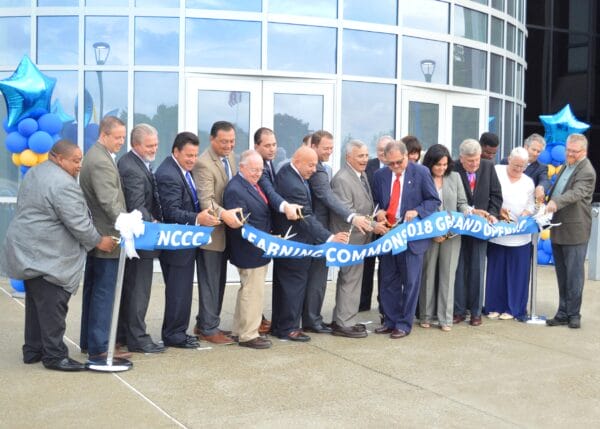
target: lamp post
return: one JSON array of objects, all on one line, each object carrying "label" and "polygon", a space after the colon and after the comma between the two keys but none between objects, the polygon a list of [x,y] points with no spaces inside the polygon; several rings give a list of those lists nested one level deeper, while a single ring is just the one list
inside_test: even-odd
[{"label": "lamp post", "polygon": [[424,59],[426,60],[422,60],[420,64],[422,73],[423,73],[426,82],[431,82],[432,76],[435,70],[436,63],[434,60]]},{"label": "lamp post", "polygon": [[[93,45],[95,55],[96,65],[104,65],[106,62],[110,52],[110,45],[105,42],[97,42],[93,44]],[[99,123],[102,119],[103,115],[103,90],[102,71],[97,69],[98,86],[99,85],[100,100]]]}]

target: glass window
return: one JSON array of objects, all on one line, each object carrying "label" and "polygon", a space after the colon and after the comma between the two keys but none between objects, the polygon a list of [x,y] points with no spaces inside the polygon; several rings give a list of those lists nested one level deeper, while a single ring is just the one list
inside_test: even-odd
[{"label": "glass window", "polygon": [[256,22],[206,19],[191,19],[187,21],[186,36],[186,66],[194,66],[260,69],[261,65],[261,22]]},{"label": "glass window", "polygon": [[[431,0],[403,0],[401,3],[402,25],[405,27],[447,34],[449,31],[449,4],[444,2]],[[428,13],[422,13],[425,9]]]},{"label": "glass window", "polygon": [[150,8],[148,7],[169,8],[179,8],[180,4],[180,0],[135,0],[135,7],[143,7]]},{"label": "glass window", "polygon": [[142,65],[179,65],[179,18],[146,17],[135,17],[135,64]]},{"label": "glass window", "polygon": [[127,0],[85,0],[85,2],[86,6],[103,7],[128,7],[129,1]]},{"label": "glass window", "polygon": [[516,52],[516,28],[514,25],[507,23],[506,48],[507,49],[512,52]]},{"label": "glass window", "polygon": [[502,48],[504,48],[504,21],[495,17],[492,17],[491,26],[491,41],[492,45]]},{"label": "glass window", "polygon": [[569,33],[566,37],[568,41],[568,45],[567,49],[568,55],[568,73],[587,72],[588,65],[589,37],[585,35]]},{"label": "glass window", "polygon": [[515,69],[515,63],[513,60],[507,59],[506,62],[505,88],[506,95],[511,96],[515,95],[514,89]]},{"label": "glass window", "polygon": [[503,64],[504,62],[503,57],[495,54],[491,54],[490,63],[490,91],[502,94],[503,88]]},{"label": "glass window", "polygon": [[550,13],[551,7],[551,0],[527,0],[527,13],[526,20],[528,25],[551,26],[551,18],[552,14]]},{"label": "glass window", "polygon": [[488,4],[488,0],[471,0],[477,3],[484,4],[482,5],[486,5]]},{"label": "glass window", "polygon": [[337,0],[305,0],[301,1],[293,0],[269,0],[268,4],[270,13],[287,14],[291,15],[310,16],[328,18],[337,18]]},{"label": "glass window", "polygon": [[336,29],[327,27],[316,27],[300,25],[269,23],[268,32],[268,69],[273,70],[284,70],[304,72],[336,73]]},{"label": "glass window", "polygon": [[[88,150],[98,138],[98,125],[102,117],[110,115],[120,118],[123,122],[127,123],[127,72],[115,72],[97,71],[97,72],[85,72],[85,89],[84,118],[83,125],[85,126],[84,133],[84,152]],[[124,154],[128,150],[124,144],[118,156]]]},{"label": "glass window", "polygon": [[478,89],[486,89],[486,52],[472,48],[467,47],[460,45],[454,45],[453,71],[454,79],[454,85]]},{"label": "glass window", "polygon": [[363,21],[391,25],[395,25],[397,21],[397,0],[380,0],[376,2],[366,2],[363,0],[344,0],[343,6],[344,8],[344,19],[359,21]]},{"label": "glass window", "polygon": [[500,11],[504,11],[504,0],[492,0],[492,7]]},{"label": "glass window", "polygon": [[487,15],[481,12],[465,8],[461,6],[455,6],[455,16],[454,29],[455,35],[482,42],[487,42]]},{"label": "glass window", "polygon": [[224,10],[247,11],[251,11],[258,12],[262,11],[262,0],[185,0],[185,5],[187,8],[191,8],[215,10]]},{"label": "glass window", "polygon": [[503,122],[502,109],[502,100],[494,98],[489,98],[489,107],[488,130],[498,136],[500,141],[502,141]]},{"label": "glass window", "polygon": [[[150,72],[136,72],[134,76],[134,125],[147,122],[158,130],[159,146],[154,165],[158,166],[163,159],[171,153],[171,147],[178,130],[178,73]],[[154,88],[150,92],[148,88]]]},{"label": "glass window", "polygon": [[30,55],[30,17],[4,17],[0,19],[0,66],[16,66],[25,54]]},{"label": "glass window", "polygon": [[378,33],[365,31],[351,30],[344,30],[343,34],[344,38],[343,43],[343,74],[388,77],[392,78],[396,76],[396,36],[391,34]]},{"label": "glass window", "polygon": [[506,0],[507,6],[506,12],[511,16],[516,18],[516,0]]},{"label": "glass window", "polygon": [[425,151],[434,144],[440,143],[439,136],[440,104],[413,101],[409,101],[409,121],[408,134],[417,137],[421,143]]},{"label": "glass window", "polygon": [[[12,155],[5,147],[3,143],[0,152],[0,197],[16,197],[18,192],[19,167],[12,163]],[[0,203],[0,239],[3,239],[6,229],[14,211],[16,204],[6,204]],[[0,118],[7,118],[7,113],[5,98],[0,91]],[[4,142],[7,135],[3,126],[0,126],[0,141]],[[0,80],[10,77],[13,74],[9,72],[0,72]]]},{"label": "glass window", "polygon": [[62,65],[78,63],[78,18],[73,16],[69,17],[63,16],[44,16],[38,17],[37,26],[37,64],[60,64]]},{"label": "glass window", "polygon": [[66,6],[69,6],[74,7],[79,6],[79,0],[38,0],[36,4],[40,7]]},{"label": "glass window", "polygon": [[29,0],[0,0],[0,7],[29,7],[30,5],[31,4]]},{"label": "glass window", "polygon": [[523,32],[519,30],[518,29],[517,48],[517,54],[522,57],[523,57]]},{"label": "glass window", "polygon": [[395,112],[396,86],[391,84],[384,84],[357,82],[344,81],[342,85],[342,116],[341,121],[343,145],[352,139],[359,139],[368,145],[370,157],[376,156],[376,143],[378,138],[383,135],[395,136]]},{"label": "glass window", "polygon": [[[515,146],[514,133],[514,103],[506,101],[505,103],[504,130],[504,139],[503,139],[505,151],[507,147],[508,148]],[[505,152],[504,156],[510,154]]]},{"label": "glass window", "polygon": [[479,135],[479,109],[475,108],[459,106],[452,106],[452,148],[451,152],[453,157],[458,157],[460,144],[467,138],[473,138],[477,139]]},{"label": "glass window", "polygon": [[523,100],[523,94],[522,90],[523,86],[523,66],[519,64],[517,64],[516,73],[516,90],[515,97],[520,100]]},{"label": "glass window", "polygon": [[514,144],[511,149],[522,144],[519,142],[523,142],[523,119],[522,121],[523,113],[523,107],[517,104],[515,106],[515,127]]},{"label": "glass window", "polygon": [[[85,19],[86,34],[85,39],[85,65],[105,64],[116,65],[127,65],[129,48],[128,41],[128,17],[123,17],[87,16]],[[107,56],[104,61],[97,61],[96,54],[97,47],[93,46],[99,42],[105,43],[109,46]]]},{"label": "glass window", "polygon": [[404,36],[403,39],[402,56],[402,79],[447,84],[448,82],[448,43]]}]

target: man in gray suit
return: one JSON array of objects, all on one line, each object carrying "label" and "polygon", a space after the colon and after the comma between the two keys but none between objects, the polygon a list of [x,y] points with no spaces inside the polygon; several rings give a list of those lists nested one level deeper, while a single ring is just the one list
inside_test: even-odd
[{"label": "man in gray suit", "polygon": [[76,179],[81,167],[82,152],[74,143],[60,139],[49,152],[49,160],[31,169],[25,176],[19,190],[16,213],[9,226],[0,262],[4,271],[13,278],[25,280],[26,293],[25,302],[25,343],[23,347],[23,360],[27,365],[41,361],[48,370],[76,371],[85,369],[84,365],[68,357],[68,350],[63,341],[69,299],[78,288],[85,259],[86,251],[95,247],[104,251],[110,251],[117,246],[109,236],[101,237],[92,224],[85,200]]},{"label": "man in gray suit", "polygon": [[583,134],[572,134],[567,138],[566,147],[566,163],[563,167],[553,187],[550,191],[550,199],[547,204],[546,211],[554,214],[552,222],[561,224],[552,229],[551,240],[559,291],[559,305],[556,314],[553,318],[546,321],[547,326],[567,325],[574,329],[580,328],[580,312],[584,282],[584,265],[591,229],[591,203],[595,187],[596,175],[595,171],[587,156],[588,141]]},{"label": "man in gray suit", "polygon": [[[352,140],[346,146],[346,162],[332,179],[331,184],[332,190],[349,210],[356,213],[372,213],[374,208],[371,191],[365,171],[368,161],[368,148],[362,141]],[[331,327],[333,335],[351,338],[362,338],[368,336],[364,325],[356,325],[356,317],[359,310],[363,269],[363,263],[349,266],[341,267],[338,275],[336,287],[336,302],[334,307]],[[345,231],[351,231],[349,244],[362,245],[370,242],[371,234],[362,232],[352,226],[341,217],[332,212],[330,223],[330,228],[333,233]],[[379,234],[385,233],[387,229],[382,221],[375,225],[374,231]]]},{"label": "man in gray suit", "polygon": [[[89,207],[94,225],[102,235],[119,236],[114,226],[119,214],[126,211],[126,207],[120,177],[114,157],[118,153],[125,141],[126,130],[123,121],[113,116],[105,116],[100,124],[98,141],[88,150],[83,161],[80,177],[80,184]],[[92,250],[88,255],[84,277],[80,342],[82,351],[88,350],[90,360],[103,359],[108,350],[108,342],[118,267],[119,249],[115,247],[113,251]],[[131,353],[119,353],[117,350],[114,356],[120,358],[130,357]]]}]

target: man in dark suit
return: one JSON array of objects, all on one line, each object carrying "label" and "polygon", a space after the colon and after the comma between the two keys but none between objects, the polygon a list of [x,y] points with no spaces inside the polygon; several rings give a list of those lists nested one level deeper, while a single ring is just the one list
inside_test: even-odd
[{"label": "man in dark suit", "polygon": [[[285,215],[278,213],[275,217],[275,232],[284,235],[291,226],[295,234],[294,241],[310,244],[316,244],[328,241],[347,242],[348,236],[347,232],[332,235],[316,218],[313,211],[308,180],[316,170],[318,159],[314,150],[303,145],[295,153],[290,163],[283,166],[276,175],[276,190],[285,200],[303,206],[303,218],[296,221],[289,221]],[[272,332],[277,337],[294,341],[309,341],[310,337],[302,332],[299,328],[302,311],[309,280],[309,274],[318,258],[276,258],[274,262],[274,270]]]},{"label": "man in dark suit", "polygon": [[481,149],[481,159],[485,159],[490,161],[493,163],[495,162],[499,145],[499,139],[497,135],[493,133],[489,132],[484,132],[480,137],[479,142]]},{"label": "man in dark suit", "polygon": [[[260,336],[259,330],[262,320],[265,279],[270,258],[262,258],[264,252],[243,238],[240,229],[227,228],[227,239],[230,246],[230,261],[238,268],[240,279],[240,287],[238,291],[233,321],[233,335],[238,338],[239,346],[257,349],[271,348],[271,341]],[[241,208],[244,215],[249,216],[248,223],[254,227],[267,233],[271,233],[271,213],[268,200],[258,183],[263,173],[263,160],[259,153],[253,150],[249,150],[242,153],[239,164],[239,171],[226,186],[223,197],[223,202],[226,209]]]},{"label": "man in dark suit", "polygon": [[554,317],[545,321],[548,326],[568,325],[572,329],[580,328],[581,320],[580,312],[585,271],[584,265],[591,229],[591,205],[596,179],[596,171],[587,157],[588,138],[581,134],[570,134],[566,142],[566,163],[563,167],[550,193],[550,199],[546,207],[547,212],[554,213],[552,222],[561,224],[552,229],[551,240],[559,292],[559,306]]},{"label": "man in dark suit", "polygon": [[[150,298],[153,273],[153,259],[159,256],[160,251],[148,251],[138,250],[139,258],[127,259],[125,266],[117,337],[117,341],[128,346],[129,351],[147,353],[159,353],[165,350],[164,346],[153,342],[151,337],[146,331],[145,318]],[[156,129],[147,124],[139,124],[131,131],[131,150],[119,160],[118,167],[122,182],[127,212],[137,210],[141,212],[143,220],[149,222],[162,222],[162,210],[160,204],[156,182],[150,163],[154,161],[158,146],[158,135]]]},{"label": "man in dark suit", "polygon": [[[219,220],[206,209],[200,212],[199,196],[190,173],[197,159],[199,143],[198,137],[194,134],[189,132],[182,132],[177,135],[172,146],[172,154],[163,161],[156,172],[156,177],[164,221],[166,223],[175,223],[187,225],[197,225],[214,226],[219,224]],[[187,334],[191,308],[195,262],[198,249],[181,249],[161,251],[160,262],[165,284],[165,310],[162,328],[162,338],[165,346],[184,348],[196,348],[200,345],[196,337]]]},{"label": "man in dark suit", "polygon": [[[374,203],[379,205],[380,210],[377,215],[377,221],[387,220],[392,226],[398,222],[409,222],[416,218],[426,218],[437,210],[440,204],[438,194],[428,169],[419,164],[409,162],[405,143],[393,141],[386,146],[385,156],[388,167],[376,172],[373,189]],[[423,257],[429,246],[430,239],[409,241],[407,250],[396,255],[389,253],[382,256],[380,267],[381,273],[380,298],[384,316],[384,325],[374,331],[378,334],[389,334],[392,339],[403,338],[410,334],[414,318],[421,280]]]},{"label": "man in dark suit", "polygon": [[[459,146],[460,162],[455,163],[455,171],[459,173],[466,193],[468,205],[472,208],[470,213],[484,217],[491,223],[496,223],[503,202],[501,186],[496,173],[493,162],[482,158],[482,150],[478,141],[473,139],[467,139]],[[455,279],[454,324],[458,324],[466,319],[466,313],[469,309],[471,316],[469,325],[478,326],[482,323],[481,314],[483,299],[484,276],[487,241],[466,235],[461,238],[461,250]]]}]

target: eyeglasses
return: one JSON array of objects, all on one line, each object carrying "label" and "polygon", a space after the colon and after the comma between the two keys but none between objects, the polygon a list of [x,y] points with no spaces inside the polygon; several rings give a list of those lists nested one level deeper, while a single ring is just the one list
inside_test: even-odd
[{"label": "eyeglasses", "polygon": [[387,165],[392,167],[394,166],[398,166],[402,165],[405,159],[406,158],[402,158],[402,159],[395,161],[389,161],[388,160]]},{"label": "eyeglasses", "polygon": [[249,172],[253,174],[262,174],[264,170],[263,168],[248,168]]},{"label": "eyeglasses", "polygon": [[578,154],[584,151],[584,149],[575,150],[569,149],[568,150],[567,148],[566,153],[574,154]]},{"label": "eyeglasses", "polygon": [[525,170],[526,168],[526,166],[522,165],[513,164],[509,164],[512,168],[520,170]]}]

